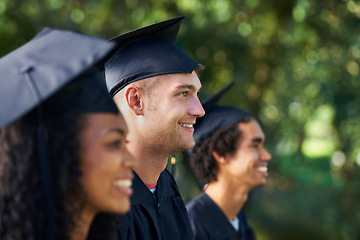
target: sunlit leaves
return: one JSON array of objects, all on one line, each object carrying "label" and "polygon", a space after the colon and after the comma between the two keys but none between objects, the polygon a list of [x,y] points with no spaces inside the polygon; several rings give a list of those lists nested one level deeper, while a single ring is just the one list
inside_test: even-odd
[{"label": "sunlit leaves", "polygon": [[[232,0],[178,0],[174,2],[163,0],[107,0],[75,1],[47,0],[42,5],[35,0],[0,0],[0,30],[1,56],[26,42],[45,25],[78,31],[106,38],[159,21],[181,15],[186,16],[175,43],[207,67],[201,76],[203,88],[201,92],[202,99],[209,97],[231,81],[235,80],[236,84],[228,94],[224,96],[221,103],[234,105],[248,110],[260,120],[267,138],[266,145],[274,157],[269,165],[270,173],[269,186],[263,190],[264,197],[254,203],[261,216],[249,215],[261,234],[259,240],[281,239],[280,234],[286,239],[351,239],[351,222],[360,224],[360,216],[338,202],[351,202],[359,198],[360,178],[358,173],[360,166],[360,61],[360,2],[350,0],[334,0],[322,1],[300,0],[277,1],[253,0],[238,1]],[[195,192],[183,178],[186,168],[179,167],[179,188],[186,197]],[[289,237],[284,237],[284,223],[289,227]]]},{"label": "sunlit leaves", "polygon": [[360,17],[360,4],[355,2],[356,1],[350,1],[347,3],[347,7],[348,11],[354,14],[358,17]]},{"label": "sunlit leaves", "polygon": [[5,1],[1,1],[0,4],[0,15],[4,13],[6,9],[6,2]]},{"label": "sunlit leaves", "polygon": [[65,1],[59,0],[47,0],[47,2],[49,9],[59,9],[63,6],[64,2]]},{"label": "sunlit leaves", "polygon": [[353,76],[358,76],[359,74],[359,66],[357,62],[353,61],[349,61],[346,65],[346,68],[349,74]]},{"label": "sunlit leaves", "polygon": [[75,23],[79,24],[80,23],[84,20],[85,16],[84,12],[80,9],[75,9],[71,11],[71,20]]},{"label": "sunlit leaves", "polygon": [[231,16],[231,11],[230,13],[231,7],[230,0],[208,0],[207,3],[209,9],[215,16],[215,20],[216,18],[217,22],[224,22],[229,20]]}]

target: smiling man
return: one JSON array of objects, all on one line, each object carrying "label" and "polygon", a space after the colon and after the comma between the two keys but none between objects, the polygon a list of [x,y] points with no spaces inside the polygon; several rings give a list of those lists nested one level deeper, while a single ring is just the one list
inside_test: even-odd
[{"label": "smiling man", "polygon": [[206,186],[204,192],[199,196],[190,202],[187,207],[195,239],[233,240],[237,239],[246,240],[251,240],[255,239],[255,234],[248,224],[244,214],[241,210],[247,199],[249,192],[254,188],[266,184],[267,170],[267,164],[271,157],[270,153],[264,148],[265,136],[259,124],[252,115],[240,109],[228,106],[218,106],[214,103],[221,95],[212,98],[214,99],[204,104],[206,116],[200,119],[195,126],[195,132],[194,136],[196,144],[191,156],[191,164],[197,176]]},{"label": "smiling man", "polygon": [[197,95],[201,87],[201,83],[197,73],[203,68],[185,52],[173,44],[176,38],[183,17],[179,17],[145,27],[119,36],[113,39],[119,43],[120,47],[105,65],[105,71],[107,86],[114,100],[124,117],[129,129],[127,148],[139,161],[138,167],[134,168],[135,176],[133,183],[134,193],[131,198],[131,211],[122,220],[118,228],[120,239],[169,239],[174,240],[193,239],[192,232],[185,207],[176,184],[170,173],[165,169],[170,155],[177,152],[191,149],[195,144],[193,137],[194,125],[197,118],[205,114]]}]

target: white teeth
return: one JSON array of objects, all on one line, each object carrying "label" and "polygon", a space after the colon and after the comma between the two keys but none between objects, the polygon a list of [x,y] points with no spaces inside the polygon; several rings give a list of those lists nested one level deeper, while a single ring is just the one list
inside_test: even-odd
[{"label": "white teeth", "polygon": [[264,167],[260,167],[256,168],[259,170],[257,171],[263,172],[267,172],[267,170],[268,170],[266,166],[262,166]]},{"label": "white teeth", "polygon": [[182,126],[188,128],[192,128],[193,126],[193,124],[188,124],[178,123]]},{"label": "white teeth", "polygon": [[113,184],[114,186],[121,187],[131,187],[132,185],[132,181],[128,179],[126,180],[122,180],[114,181]]}]

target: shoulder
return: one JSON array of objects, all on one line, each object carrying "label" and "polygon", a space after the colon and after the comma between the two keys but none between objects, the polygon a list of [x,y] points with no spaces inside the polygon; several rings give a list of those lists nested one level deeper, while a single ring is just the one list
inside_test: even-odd
[{"label": "shoulder", "polygon": [[158,180],[158,195],[163,197],[167,197],[180,196],[180,193],[177,185],[174,178],[173,177],[168,170],[165,169],[160,175],[159,179]]},{"label": "shoulder", "polygon": [[254,240],[256,239],[256,237],[254,232],[250,225],[248,224],[246,216],[243,210],[241,210],[238,215],[240,227],[240,231],[246,236],[245,239]]},{"label": "shoulder", "polygon": [[210,208],[211,206],[210,202],[207,195],[204,193],[201,194],[187,204],[186,206],[189,216],[194,217],[201,216],[202,213]]},{"label": "shoulder", "polygon": [[164,181],[172,183],[170,184],[174,183],[176,184],[175,180],[170,172],[166,169],[163,171],[162,171],[159,177],[159,180],[157,181]]},{"label": "shoulder", "polygon": [[247,218],[243,210],[242,210],[238,213],[237,217],[238,215],[239,220],[241,225],[248,226],[249,226],[247,220]]},{"label": "shoulder", "polygon": [[214,221],[214,217],[218,214],[214,214],[214,210],[211,204],[211,199],[204,193],[203,193],[197,197],[190,202],[186,206],[190,222],[194,235],[198,239],[210,239],[208,235],[211,233],[211,228],[216,227],[216,221]]},{"label": "shoulder", "polygon": [[188,213],[191,225],[196,240],[197,239],[233,239],[233,236],[237,235],[237,233],[221,210],[216,204],[206,193],[203,193],[187,204]]},{"label": "shoulder", "polygon": [[213,217],[209,215],[209,212],[212,212],[206,200],[206,195],[203,193],[194,199],[186,205],[190,222],[191,227],[195,238],[195,240],[207,240],[214,239],[214,236],[212,236],[212,229],[215,229],[214,222],[211,220],[209,220]]}]

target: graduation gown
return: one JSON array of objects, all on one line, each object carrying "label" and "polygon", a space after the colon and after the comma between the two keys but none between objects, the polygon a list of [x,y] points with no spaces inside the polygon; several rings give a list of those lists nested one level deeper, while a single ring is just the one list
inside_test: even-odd
[{"label": "graduation gown", "polygon": [[131,208],[128,214],[120,216],[120,223],[118,227],[119,238],[133,240],[137,239],[152,240],[184,240],[193,239],[193,236],[185,205],[181,197],[175,181],[171,175],[166,169],[160,175],[155,193],[156,199],[153,194],[134,171],[133,189],[135,190],[131,198]]},{"label": "graduation gown", "polygon": [[205,193],[202,193],[201,195],[191,201],[187,206],[189,216],[195,239],[200,240],[211,240],[209,239],[218,240],[254,240],[255,236],[254,232],[248,224],[245,216],[242,210],[238,213],[239,223],[239,231],[236,231],[217,204]]}]

